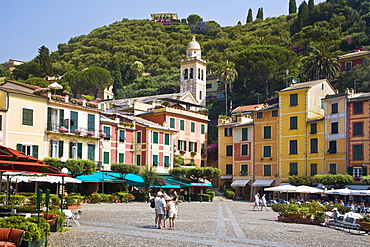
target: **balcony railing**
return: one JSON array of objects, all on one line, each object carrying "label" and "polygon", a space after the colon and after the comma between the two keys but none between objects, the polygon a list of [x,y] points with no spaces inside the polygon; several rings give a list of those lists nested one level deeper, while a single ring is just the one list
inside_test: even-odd
[{"label": "balcony railing", "polygon": [[89,130],[88,128],[82,127],[70,126],[70,128],[68,128],[64,125],[51,124],[47,124],[46,127],[46,131],[50,132],[57,133],[72,135],[89,137],[94,138],[103,138],[102,133],[101,131],[97,129],[93,130]]}]

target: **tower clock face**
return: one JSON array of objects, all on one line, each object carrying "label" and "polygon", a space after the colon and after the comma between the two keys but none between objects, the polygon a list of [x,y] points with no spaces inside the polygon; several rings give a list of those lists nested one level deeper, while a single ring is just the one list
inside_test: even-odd
[{"label": "tower clock face", "polygon": [[189,58],[192,54],[192,52],[190,50],[188,53]]}]

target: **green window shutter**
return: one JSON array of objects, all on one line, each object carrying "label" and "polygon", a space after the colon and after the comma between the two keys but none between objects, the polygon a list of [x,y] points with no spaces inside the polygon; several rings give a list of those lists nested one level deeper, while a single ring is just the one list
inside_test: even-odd
[{"label": "green window shutter", "polygon": [[165,167],[169,167],[170,165],[170,157],[168,156],[164,156],[164,163]]},{"label": "green window shutter", "polygon": [[70,142],[69,149],[69,158],[73,158],[73,144],[74,146],[73,142]]},{"label": "green window shutter", "polygon": [[103,156],[103,160],[104,164],[109,164],[109,152],[104,152]]},{"label": "green window shutter", "polygon": [[158,166],[158,155],[153,155],[153,166]]},{"label": "green window shutter", "polygon": [[175,118],[170,118],[170,128],[175,128]]},{"label": "green window shutter", "polygon": [[77,143],[77,158],[83,159],[82,158],[82,143]]},{"label": "green window shutter", "polygon": [[271,137],[271,126],[264,126],[264,139],[270,139]]},{"label": "green window shutter", "polygon": [[362,160],[363,158],[363,146],[361,145],[355,145],[353,146],[354,148],[354,160]]},{"label": "green window shutter", "polygon": [[203,124],[201,124],[201,134],[205,134],[205,125]]},{"label": "green window shutter", "polygon": [[243,156],[248,155],[248,145],[246,144],[242,144],[242,154]]},{"label": "green window shutter", "polygon": [[195,123],[193,122],[191,122],[191,132],[195,132]]},{"label": "green window shutter", "polygon": [[290,163],[290,171],[289,175],[298,175],[298,163]]},{"label": "green window shutter", "polygon": [[52,122],[51,124],[52,114],[52,109],[53,108],[49,107],[47,109],[47,131],[49,131],[53,129]]},{"label": "green window shutter", "polygon": [[69,127],[68,126],[64,126],[64,113],[64,109],[60,109],[59,112],[59,127],[63,126],[65,127]]},{"label": "green window shutter", "polygon": [[263,157],[271,157],[271,146],[264,146]]},{"label": "green window shutter", "polygon": [[88,114],[88,131],[95,131],[95,115],[91,114]]},{"label": "green window shutter", "polygon": [[139,167],[141,164],[141,155],[137,155],[136,158],[136,163]]},{"label": "green window shutter", "polygon": [[110,129],[111,131],[110,127],[104,126],[103,129],[103,131],[106,135],[107,136],[103,139],[108,140],[110,139]]},{"label": "green window shutter", "polygon": [[170,145],[170,135],[166,133],[165,134],[165,140],[164,144],[166,145]]},{"label": "green window shutter", "polygon": [[248,140],[248,128],[242,128],[242,141],[244,141]]},{"label": "green window shutter", "polygon": [[31,109],[23,109],[22,114],[23,112],[22,119],[22,125],[34,126],[33,125],[33,110]]},{"label": "green window shutter", "polygon": [[271,176],[271,165],[264,165],[264,176]]},{"label": "green window shutter", "polygon": [[124,153],[119,153],[119,163],[125,163],[124,158]]},{"label": "green window shutter", "polygon": [[298,94],[291,94],[290,97],[290,106],[294,106],[298,105]]},{"label": "green window shutter", "polygon": [[368,167],[364,166],[362,168],[362,176],[367,176],[367,168]]},{"label": "green window shutter", "polygon": [[18,151],[22,152],[22,146],[24,145],[20,144],[17,144],[16,149]]},{"label": "green window shutter", "polygon": [[63,155],[64,145],[64,141],[59,141],[58,146],[58,155],[60,159]]},{"label": "green window shutter", "polygon": [[153,132],[153,143],[159,144],[158,143],[158,132]]},{"label": "green window shutter", "polygon": [[347,172],[349,175],[353,175],[353,167],[347,167]]},{"label": "green window shutter", "polygon": [[137,143],[141,143],[142,142],[141,139],[142,139],[141,136],[142,133],[141,132],[137,132]]},{"label": "green window shutter", "polygon": [[72,111],[70,113],[71,118],[70,119],[70,133],[75,133],[75,131],[78,127],[78,112]]},{"label": "green window shutter", "polygon": [[33,145],[32,148],[32,155],[34,158],[38,158],[38,146],[37,145]]},{"label": "green window shutter", "polygon": [[180,120],[180,130],[184,130],[185,128],[185,121],[184,120]]},{"label": "green window shutter", "polygon": [[95,145],[92,144],[88,144],[88,159],[92,161],[95,161]]},{"label": "green window shutter", "polygon": [[297,129],[297,117],[296,116],[294,117],[290,117],[290,129]]}]

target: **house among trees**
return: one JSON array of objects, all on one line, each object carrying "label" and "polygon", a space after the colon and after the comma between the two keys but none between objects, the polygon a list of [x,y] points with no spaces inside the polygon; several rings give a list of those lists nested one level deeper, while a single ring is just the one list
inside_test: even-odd
[{"label": "house among trees", "polygon": [[342,75],[349,74],[353,68],[357,65],[359,65],[363,64],[363,62],[364,58],[369,57],[370,57],[370,51],[363,51],[362,49],[358,49],[353,52],[345,54],[341,56],[339,56],[340,67],[341,73]]},{"label": "house among trees", "polygon": [[158,22],[164,24],[162,25],[166,25],[179,24],[180,23],[180,19],[179,21],[178,16],[176,13],[152,13],[151,15],[152,21]]}]

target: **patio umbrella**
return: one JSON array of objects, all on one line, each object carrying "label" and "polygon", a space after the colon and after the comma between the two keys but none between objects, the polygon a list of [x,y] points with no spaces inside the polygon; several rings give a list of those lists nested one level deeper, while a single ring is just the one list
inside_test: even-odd
[{"label": "patio umbrella", "polygon": [[314,193],[321,194],[325,192],[323,191],[325,190],[314,187],[307,186],[301,185],[302,186],[298,186],[296,190],[297,193]]},{"label": "patio umbrella", "polygon": [[335,189],[337,190],[332,189],[324,192],[326,193],[324,194],[340,195],[349,195],[351,191],[347,188],[343,189]]},{"label": "patio umbrella", "polygon": [[363,196],[370,196],[370,190],[350,190],[350,195]]},{"label": "patio umbrella", "polygon": [[47,87],[53,89],[54,89],[54,93],[55,95],[55,91],[61,89],[63,89],[63,85],[62,87],[59,83],[55,82],[51,84]]},{"label": "patio umbrella", "polygon": [[297,188],[296,186],[290,185],[283,185],[281,186],[272,187],[268,188],[265,188],[264,191],[270,191],[287,192],[296,192]]}]

